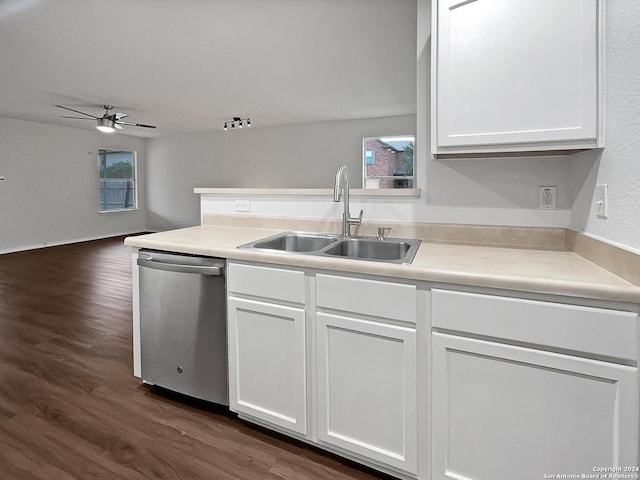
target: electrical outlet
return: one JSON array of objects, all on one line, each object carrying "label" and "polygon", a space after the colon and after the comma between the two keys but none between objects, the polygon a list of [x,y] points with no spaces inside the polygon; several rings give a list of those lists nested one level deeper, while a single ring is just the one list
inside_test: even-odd
[{"label": "electrical outlet", "polygon": [[554,186],[540,186],[539,189],[539,209],[556,209],[556,198],[557,188]]},{"label": "electrical outlet", "polygon": [[248,200],[236,200],[235,203],[235,211],[238,212],[249,212],[250,210],[250,201]]},{"label": "electrical outlet", "polygon": [[608,207],[607,203],[608,189],[608,184],[602,184],[600,185],[596,185],[595,203],[596,209],[596,213],[597,217],[602,218],[608,218]]}]

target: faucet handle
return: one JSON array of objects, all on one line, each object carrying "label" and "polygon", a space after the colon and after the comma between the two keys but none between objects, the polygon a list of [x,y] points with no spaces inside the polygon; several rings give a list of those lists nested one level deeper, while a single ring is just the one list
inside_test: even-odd
[{"label": "faucet handle", "polygon": [[361,225],[362,220],[363,216],[363,210],[360,210],[359,215],[358,217],[348,217],[347,220],[348,224],[353,225]]},{"label": "faucet handle", "polygon": [[360,210],[359,216],[357,217],[351,217],[347,215],[347,213],[343,214],[345,215],[346,229],[347,235],[344,236],[351,236],[351,226],[354,225],[358,226],[361,225],[363,214],[363,210]]},{"label": "faucet handle", "polygon": [[378,227],[378,240],[383,240],[385,239],[385,235],[393,229],[390,227]]}]

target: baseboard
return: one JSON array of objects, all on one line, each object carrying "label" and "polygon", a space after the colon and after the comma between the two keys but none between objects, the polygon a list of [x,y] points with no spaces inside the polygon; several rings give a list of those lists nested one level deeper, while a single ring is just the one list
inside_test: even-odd
[{"label": "baseboard", "polygon": [[40,244],[35,244],[10,248],[0,250],[0,255],[4,254],[13,253],[38,249],[56,246],[68,245],[71,244],[104,239],[120,236],[133,235],[148,233],[147,231],[143,232],[137,231],[123,231],[121,232],[112,232],[107,234],[95,236],[61,240],[53,242],[47,242]]}]

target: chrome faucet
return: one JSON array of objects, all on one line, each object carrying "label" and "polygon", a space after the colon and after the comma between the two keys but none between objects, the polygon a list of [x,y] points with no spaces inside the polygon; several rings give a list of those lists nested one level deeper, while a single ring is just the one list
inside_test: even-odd
[{"label": "chrome faucet", "polygon": [[362,220],[363,210],[360,211],[359,217],[351,217],[349,210],[349,184],[347,170],[347,166],[343,165],[338,168],[336,173],[334,189],[334,195],[333,202],[340,202],[342,192],[344,204],[344,210],[342,218],[342,237],[350,237],[351,235],[350,229],[352,225],[360,225]]}]

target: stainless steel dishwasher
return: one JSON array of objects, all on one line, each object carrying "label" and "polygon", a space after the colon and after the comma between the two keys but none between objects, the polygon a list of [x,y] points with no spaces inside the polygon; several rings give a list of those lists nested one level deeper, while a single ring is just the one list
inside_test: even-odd
[{"label": "stainless steel dishwasher", "polygon": [[139,267],[140,295],[141,378],[146,382],[197,398],[228,406],[226,316],[224,259],[150,250],[139,250],[137,263]]}]

